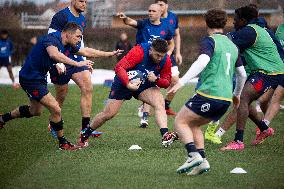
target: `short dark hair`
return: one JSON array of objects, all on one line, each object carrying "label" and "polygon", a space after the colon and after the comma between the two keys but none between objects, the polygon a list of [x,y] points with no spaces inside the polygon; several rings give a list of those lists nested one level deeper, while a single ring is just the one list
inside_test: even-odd
[{"label": "short dark hair", "polygon": [[157,39],[154,39],[152,43],[152,47],[157,51],[161,53],[166,53],[168,50],[168,44],[166,40],[159,38],[155,38]]},{"label": "short dark hair", "polygon": [[227,15],[225,11],[220,9],[211,9],[207,11],[207,12],[204,16],[206,23],[209,28],[224,28],[226,24],[227,20]]},{"label": "short dark hair", "polygon": [[155,0],[155,3],[158,3],[158,1],[161,1],[165,3],[166,4],[168,4],[168,1],[166,0]]},{"label": "short dark hair", "polygon": [[75,34],[76,30],[80,30],[82,33],[82,27],[76,23],[74,22],[70,22],[66,24],[63,29],[62,32],[67,31],[74,33],[72,32],[74,32]]},{"label": "short dark hair", "polygon": [[8,31],[4,29],[2,30],[1,30],[0,34],[3,35],[8,35]]},{"label": "short dark hair", "polygon": [[249,22],[249,21],[258,17],[258,10],[254,7],[250,5],[248,6],[241,7],[235,10],[235,14],[240,18],[238,19],[244,19]]}]

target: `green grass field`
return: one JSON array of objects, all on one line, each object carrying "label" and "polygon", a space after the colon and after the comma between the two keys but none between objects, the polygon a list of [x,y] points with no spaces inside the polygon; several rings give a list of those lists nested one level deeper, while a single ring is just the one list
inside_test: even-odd
[{"label": "green grass field", "polygon": [[[128,188],[132,189],[137,188],[242,188],[284,188],[284,111],[280,113],[270,125],[277,130],[275,136],[264,142],[261,146],[251,148],[250,143],[254,136],[255,126],[248,121],[245,137],[245,150],[241,152],[222,152],[218,150],[222,145],[214,145],[206,142],[206,154],[211,166],[211,171],[200,176],[192,177],[176,174],[176,170],[186,159],[185,150],[180,142],[174,143],[171,147],[166,149],[161,146],[159,130],[154,122],[154,118],[150,117],[150,127],[146,129],[139,129],[139,119],[137,115],[137,108],[140,103],[134,99],[125,103],[117,117],[105,124],[100,130],[106,133],[100,138],[91,139],[89,148],[73,152],[59,151],[57,143],[47,131],[48,118],[49,114],[46,109],[40,118],[20,119],[9,122],[4,129],[0,130],[0,188],[97,188]],[[75,143],[77,139],[81,125],[80,106],[80,90],[76,87],[71,85],[63,110],[63,118],[65,122],[65,136],[70,140]],[[26,95],[22,90],[14,91],[11,87],[1,85],[0,90],[0,112],[4,113],[18,106],[28,102]],[[104,101],[108,95],[109,88],[95,86],[93,96],[93,116],[104,107]],[[191,94],[193,87],[186,87],[179,92],[172,106],[177,112]],[[241,167],[246,170],[247,174],[234,175],[229,172],[236,167]],[[223,139],[223,145],[233,139],[234,129],[226,133]],[[129,151],[128,148],[133,144],[137,144],[142,147],[142,151]],[[173,126],[173,118],[169,118],[168,123],[171,130]],[[49,90],[54,93],[52,85]]]}]

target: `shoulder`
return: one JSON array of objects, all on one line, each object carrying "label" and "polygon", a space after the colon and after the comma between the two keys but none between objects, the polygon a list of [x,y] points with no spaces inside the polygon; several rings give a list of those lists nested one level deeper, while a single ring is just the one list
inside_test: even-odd
[{"label": "shoulder", "polygon": [[208,45],[212,46],[212,44],[214,48],[215,41],[213,37],[211,36],[207,36],[203,38],[202,39],[200,43],[202,45],[204,45],[208,46]]}]

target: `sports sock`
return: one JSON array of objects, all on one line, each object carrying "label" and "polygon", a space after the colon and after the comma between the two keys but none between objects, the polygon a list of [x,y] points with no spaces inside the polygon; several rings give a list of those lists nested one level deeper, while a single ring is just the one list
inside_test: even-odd
[{"label": "sports sock", "polygon": [[82,130],[86,128],[90,125],[90,117],[82,117]]},{"label": "sports sock", "polygon": [[4,123],[5,123],[15,118],[12,118],[11,113],[12,112],[7,112],[9,113],[6,113],[1,116]]},{"label": "sports sock", "polygon": [[146,121],[148,120],[148,117],[149,113],[147,112],[143,112],[143,114],[142,119]]},{"label": "sports sock", "polygon": [[197,149],[198,153],[200,154],[202,158],[206,158],[205,155],[205,150],[203,149]]},{"label": "sports sock", "polygon": [[90,128],[92,127],[87,127],[82,134],[82,139],[81,137],[82,142],[86,141],[91,135],[94,130],[95,129]]},{"label": "sports sock", "polygon": [[171,101],[167,100],[165,100],[165,108],[167,111],[170,107]]},{"label": "sports sock", "polygon": [[268,127],[270,123],[268,120],[263,119],[258,126],[258,127],[262,133],[264,130],[266,130],[270,127]]},{"label": "sports sock", "polygon": [[168,132],[168,128],[160,128],[160,132],[162,136],[166,133]]},{"label": "sports sock", "polygon": [[68,142],[64,136],[60,137],[58,137],[59,142],[60,144],[64,144]]},{"label": "sports sock", "polygon": [[186,149],[188,154],[192,152],[197,152],[197,150],[195,146],[194,142],[189,142],[191,143],[187,143],[185,146]]},{"label": "sports sock", "polygon": [[242,142],[243,142],[243,138],[244,130],[242,130],[236,129],[235,137],[234,141],[239,142],[237,141]]},{"label": "sports sock", "polygon": [[224,135],[226,131],[222,128],[220,127],[215,134],[216,136],[221,137]]}]

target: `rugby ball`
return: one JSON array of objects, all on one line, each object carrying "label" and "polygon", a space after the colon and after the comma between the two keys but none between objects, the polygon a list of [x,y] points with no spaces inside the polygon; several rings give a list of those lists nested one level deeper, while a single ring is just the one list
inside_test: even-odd
[{"label": "rugby ball", "polygon": [[141,71],[137,70],[130,70],[132,71],[128,71],[127,73],[129,80],[129,81],[136,82],[134,83],[138,82],[142,83],[144,78],[143,75],[143,73]]}]

